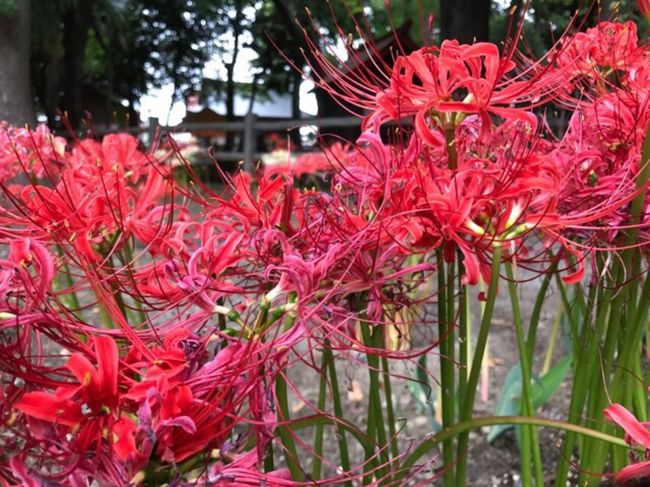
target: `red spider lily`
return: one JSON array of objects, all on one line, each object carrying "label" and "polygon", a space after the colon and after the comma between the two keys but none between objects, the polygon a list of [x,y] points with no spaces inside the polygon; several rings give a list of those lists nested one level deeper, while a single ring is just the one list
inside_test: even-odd
[{"label": "red spider lily", "polygon": [[320,85],[343,103],[355,105],[373,111],[366,119],[365,127],[374,130],[382,123],[389,120],[398,121],[404,117],[413,116],[417,133],[426,143],[435,147],[446,146],[445,132],[453,129],[466,114],[477,114],[481,117],[485,134],[492,116],[525,121],[535,127],[538,121],[529,111],[567,92],[568,75],[565,69],[555,69],[538,62],[533,62],[511,49],[502,56],[497,46],[489,43],[463,44],[447,40],[439,47],[426,47],[407,55],[398,56],[390,73],[386,74],[387,83],[379,77],[372,83],[354,82],[342,73],[337,75],[334,68],[323,60],[323,66],[335,74],[323,75],[312,65],[312,71],[322,78]]},{"label": "red spider lily", "polygon": [[321,148],[321,152],[303,154],[299,156],[293,161],[289,160],[265,166],[265,174],[285,174],[295,176],[299,178],[306,175],[312,175],[321,172],[329,172],[344,166],[348,156],[352,149],[348,144],[344,144],[340,142],[335,142],[329,146]]},{"label": "red spider lily", "polygon": [[295,484],[291,480],[291,476],[288,469],[282,469],[262,474],[259,470],[259,461],[256,452],[253,450],[242,454],[236,455],[224,452],[222,455],[222,459],[211,466],[204,483],[198,485],[222,486],[235,485],[250,486],[265,485],[271,487],[285,487]]},{"label": "red spider lily", "polygon": [[234,228],[247,233],[253,228],[261,228],[268,229],[280,227],[290,232],[290,220],[295,202],[298,198],[298,193],[290,181],[286,180],[283,176],[271,173],[262,174],[257,181],[258,187],[255,192],[251,186],[252,179],[247,173],[239,172],[236,176],[227,180],[230,191],[229,197],[214,197],[212,209],[209,215],[213,221],[219,221],[222,225],[227,222]]},{"label": "red spider lily", "polygon": [[563,40],[563,45],[555,58],[557,65],[567,69],[575,76],[587,76],[595,79],[611,74],[613,70],[626,71],[638,61],[643,52],[638,46],[637,27],[632,21],[624,23],[601,22],[595,27],[576,34]]},{"label": "red spider lily", "polygon": [[90,177],[94,176],[101,170],[106,173],[114,172],[127,178],[134,182],[147,171],[151,160],[138,149],[138,141],[133,136],[126,134],[108,134],[103,138],[101,143],[85,138],[74,147],[68,160],[70,167]]},{"label": "red spider lily", "polygon": [[390,87],[378,96],[379,109],[369,118],[380,123],[386,120],[397,120],[404,116],[415,115],[415,125],[419,135],[428,143],[434,146],[445,145],[445,130],[453,129],[457,122],[447,114],[480,114],[484,132],[489,126],[489,114],[504,118],[525,120],[535,128],[537,122],[533,115],[520,108],[513,108],[514,105],[526,105],[531,108],[537,105],[547,90],[552,90],[553,81],[540,79],[530,80],[505,77],[517,67],[510,57],[501,58],[496,45],[488,43],[477,43],[473,45],[462,45],[455,41],[444,41],[439,50],[434,48],[424,48],[409,55],[398,58],[393,69]]},{"label": "red spider lily", "polygon": [[[626,436],[626,442],[631,445],[639,445],[646,449],[646,451],[650,451],[650,423],[645,422],[641,423],[625,408],[619,404],[614,404],[605,409],[604,414],[607,419],[617,424],[625,430]],[[642,478],[650,478],[650,460],[640,461],[633,459],[633,463],[625,467],[616,474],[616,482],[620,485],[624,485],[631,481]]]},{"label": "red spider lily", "polygon": [[66,143],[64,138],[53,136],[46,125],[39,125],[34,131],[24,128],[9,127],[5,122],[0,122],[0,183],[4,183],[24,171],[37,178],[42,178],[53,171],[52,164],[62,160],[64,155]]},{"label": "red spider lily", "polygon": [[[218,445],[224,440],[235,425],[233,418],[247,398],[254,402],[252,394],[258,379],[253,372],[258,365],[250,359],[254,345],[247,346],[235,344],[228,345],[216,354],[212,360],[202,363],[200,359],[203,345],[185,329],[178,329],[167,336],[164,346],[153,349],[155,359],[151,361],[135,362],[133,366],[143,378],[134,384],[123,397],[139,405],[138,414],[140,421],[137,435],[143,442],[142,450],[147,457],[154,448],[158,459],[165,462],[180,462],[205,449],[209,445]],[[268,367],[273,359],[266,357]]]},{"label": "red spider lily", "polygon": [[[146,295],[160,299],[169,303],[180,304],[185,300],[198,306],[208,313],[213,313],[218,299],[226,295],[242,290],[230,282],[227,270],[242,260],[242,255],[238,250],[244,239],[244,235],[238,232],[211,235],[210,231],[203,232],[204,244],[192,252],[184,242],[179,242],[174,251],[182,256],[191,252],[187,263],[183,264],[179,259],[173,258],[166,262],[140,269],[135,277],[140,284],[140,291]],[[166,245],[171,245],[167,240]]]},{"label": "red spider lily", "polygon": [[136,425],[129,417],[121,415],[119,408],[120,396],[118,392],[118,349],[116,343],[110,337],[97,337],[93,339],[97,369],[84,355],[77,353],[72,354],[66,366],[78,381],[78,385],[61,385],[54,394],[40,391],[25,393],[19,401],[15,404],[15,408],[30,417],[53,424],[55,428],[61,428],[64,436],[70,432],[75,439],[73,449],[82,454],[94,447],[99,450],[101,445],[107,445],[120,460],[124,461],[133,455],[137,455],[133,434]]},{"label": "red spider lily", "polygon": [[13,186],[5,189],[17,209],[13,213],[4,217],[7,224],[21,227],[43,235],[43,239],[52,239],[72,245],[78,253],[91,261],[101,261],[110,248],[111,243],[123,243],[137,220],[142,218],[158,205],[167,192],[166,169],[153,165],[146,156],[137,150],[137,141],[129,135],[106,136],[101,145],[91,140],[81,141],[63,161],[60,170],[49,175],[52,185],[29,184],[24,186]]},{"label": "red spider lily", "polygon": [[[366,133],[360,139],[374,148],[364,156],[373,161],[362,169],[354,166],[355,158],[350,158],[349,164],[336,181],[346,184],[338,193],[345,195],[348,191],[355,194],[355,201],[369,205],[364,211],[371,211],[387,239],[393,238],[402,245],[405,253],[438,246],[445,242],[454,242],[465,256],[466,282],[477,283],[479,276],[478,253],[484,253],[495,242],[500,243],[524,236],[543,222],[555,209],[560,178],[553,162],[540,148],[544,145],[531,135],[529,125],[516,121],[508,121],[492,128],[488,137],[480,137],[482,121],[471,116],[462,121],[456,134],[457,158],[455,169],[448,168],[444,156],[421,145],[412,144],[401,154],[384,146],[377,137]],[[352,222],[348,226],[358,231],[368,225],[361,210],[355,210],[349,218]],[[388,244],[386,239],[376,244]]]},{"label": "red spider lily", "polygon": [[38,306],[44,302],[51,287],[55,272],[53,260],[46,248],[34,239],[16,239],[9,242],[10,251],[7,259],[0,259],[0,311],[7,311],[11,313],[25,312]]}]

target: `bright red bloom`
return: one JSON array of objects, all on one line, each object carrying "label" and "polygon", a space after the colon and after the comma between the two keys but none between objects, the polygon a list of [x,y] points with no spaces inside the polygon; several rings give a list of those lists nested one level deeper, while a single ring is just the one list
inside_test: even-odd
[{"label": "bright red bloom", "polygon": [[141,220],[146,218],[153,209],[158,207],[168,191],[170,184],[165,177],[169,169],[155,164],[144,154],[137,149],[138,142],[131,135],[122,134],[105,137],[101,144],[91,140],[84,140],[78,143],[62,162],[59,170],[48,174],[49,184],[14,185],[7,189],[17,209],[12,215],[4,217],[9,225],[22,227],[40,235],[45,239],[72,245],[78,255],[92,262],[101,261],[110,250],[110,245],[123,244],[132,231],[141,236],[147,244],[166,227],[159,223],[159,231],[145,233],[139,229]]},{"label": "bright red bloom", "polygon": [[[540,78],[528,79],[520,74],[512,77],[507,76],[517,67],[510,57],[501,57],[497,46],[490,43],[478,43],[471,45],[460,44],[456,41],[443,41],[441,48],[423,48],[407,56],[400,56],[395,62],[389,88],[377,96],[378,109],[369,118],[371,123],[381,123],[387,120],[396,120],[414,114],[417,133],[428,143],[435,146],[445,146],[445,130],[453,129],[458,121],[448,114],[477,114],[482,118],[484,132],[490,125],[489,114],[509,119],[513,118],[527,121],[535,128],[536,117],[526,111],[542,102],[545,95],[559,82],[552,78],[545,80]],[[526,108],[512,108],[515,104]]]},{"label": "bright red bloom", "polygon": [[555,60],[556,64],[569,71],[573,76],[587,76],[591,81],[614,70],[627,70],[642,56],[642,50],[638,48],[637,26],[630,21],[625,23],[609,22],[601,22],[596,26],[584,32],[580,32],[564,40]]},{"label": "bright red bloom", "polygon": [[[646,452],[650,450],[650,423],[646,422],[642,423],[637,420],[626,408],[619,404],[614,404],[605,409],[604,414],[607,419],[617,424],[625,430],[627,444],[631,444],[639,445],[645,448]],[[624,485],[633,480],[637,480],[640,478],[650,479],[650,460],[646,459],[645,461],[637,461],[616,473],[616,482],[620,485]]]},{"label": "bright red bloom", "polygon": [[227,463],[222,460],[214,464],[210,469],[205,484],[202,483],[198,485],[206,485],[224,487],[232,485],[253,486],[264,485],[270,487],[285,487],[292,484],[290,471],[285,468],[266,473],[259,472],[260,462],[258,456],[254,450],[245,453],[236,455],[228,455],[231,461]]},{"label": "bright red bloom", "polygon": [[56,163],[63,159],[66,143],[64,138],[53,136],[46,125],[40,125],[34,130],[9,126],[4,122],[0,121],[0,184],[25,171],[37,178],[43,178],[53,172]]},{"label": "bright red bloom", "polygon": [[76,352],[71,356],[66,366],[73,374],[78,381],[78,385],[61,385],[54,394],[40,391],[25,393],[15,406],[16,409],[31,417],[65,427],[62,434],[72,433],[75,439],[73,448],[82,453],[95,446],[99,449],[99,444],[107,444],[114,452],[120,460],[124,461],[137,452],[133,438],[134,422],[129,418],[120,414],[119,406],[120,397],[118,393],[118,350],[115,341],[108,337],[95,337],[93,341],[95,351],[96,369],[84,355]]},{"label": "bright red bloom", "polygon": [[33,239],[12,239],[9,243],[9,254],[6,259],[0,259],[0,311],[6,311],[14,313],[29,311],[40,305],[46,300],[48,291],[50,292],[55,273],[54,261],[47,249],[40,243]]}]

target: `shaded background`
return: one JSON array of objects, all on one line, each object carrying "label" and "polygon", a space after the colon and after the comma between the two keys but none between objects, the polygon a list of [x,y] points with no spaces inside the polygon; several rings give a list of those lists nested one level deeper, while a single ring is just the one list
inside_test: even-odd
[{"label": "shaded background", "polygon": [[[234,121],[249,112],[270,111],[269,117],[302,118],[308,113],[325,116],[334,103],[310,93],[298,71],[290,67],[288,60],[303,70],[307,64],[302,49],[308,50],[305,33],[316,48],[325,52],[327,43],[343,52],[340,36],[355,32],[354,19],[377,39],[390,37],[391,28],[399,29],[412,48],[454,37],[464,42],[487,40],[501,44],[508,39],[508,22],[521,20],[523,0],[392,0],[388,9],[382,0],[333,0],[331,7],[327,1],[275,0],[0,0],[0,119],[16,124],[46,122],[55,130],[62,128],[61,112],[66,114],[73,129],[81,129],[86,113],[91,113],[94,125],[114,130],[143,123],[152,115],[165,122],[178,123],[188,105],[194,114],[207,107],[203,117]],[[519,47],[539,55],[562,33],[575,11],[585,17],[584,28],[594,24],[600,18],[609,18],[615,10],[623,20],[636,14],[633,0],[603,0],[591,9],[580,0],[532,0],[524,16],[525,36]],[[235,144],[229,135],[225,147]],[[294,19],[307,28],[304,32]]]}]

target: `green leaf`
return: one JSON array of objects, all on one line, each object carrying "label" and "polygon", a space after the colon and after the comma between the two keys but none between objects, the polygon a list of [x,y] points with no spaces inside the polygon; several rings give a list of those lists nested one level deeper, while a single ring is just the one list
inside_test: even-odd
[{"label": "green leaf", "polygon": [[0,16],[8,16],[16,14],[18,10],[18,6],[15,0],[0,0]]},{"label": "green leaf", "polygon": [[533,406],[536,409],[547,403],[559,388],[567,376],[571,366],[572,360],[572,355],[567,355],[548,370],[548,372],[539,379],[534,382],[531,389]]},{"label": "green leaf", "polygon": [[[572,355],[567,355],[553,366],[547,373],[540,378],[534,378],[531,386],[531,390],[533,407],[537,409],[549,401],[551,397],[555,394],[565,379],[571,367]],[[501,396],[496,406],[495,413],[496,416],[513,416],[519,414],[521,407],[520,403],[522,391],[522,381],[520,364],[516,363],[509,371],[505,381]],[[493,426],[488,433],[488,442],[492,442],[502,434],[514,426],[505,424]]]}]

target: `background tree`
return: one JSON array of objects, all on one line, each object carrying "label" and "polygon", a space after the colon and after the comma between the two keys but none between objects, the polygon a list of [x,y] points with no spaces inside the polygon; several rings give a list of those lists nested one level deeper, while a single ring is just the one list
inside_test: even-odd
[{"label": "background tree", "polygon": [[187,89],[199,86],[205,64],[211,58],[216,37],[213,2],[205,0],[57,0],[49,2],[33,1],[32,77],[39,107],[53,126],[58,123],[57,110],[66,111],[73,127],[77,127],[89,103],[89,93],[103,98],[110,113],[117,110],[133,113],[138,99],[149,89],[171,83],[176,100]]},{"label": "background tree", "polygon": [[29,0],[0,0],[0,59],[2,63],[0,70],[0,119],[19,125],[33,121],[29,61],[30,30],[29,25],[29,16],[30,4]]},{"label": "background tree", "polygon": [[489,25],[491,4],[491,0],[440,0],[441,20],[440,18],[441,33],[442,39],[457,39],[462,43],[471,43],[475,41],[489,41]]},{"label": "background tree", "polygon": [[[234,118],[235,94],[249,96],[251,109],[255,99],[273,91],[292,94],[292,117],[299,117],[301,74],[285,62],[278,49],[299,69],[306,69],[310,54],[305,41],[305,32],[314,47],[325,53],[327,43],[336,43],[338,38],[359,37],[355,22],[370,36],[379,37],[413,19],[411,37],[421,45],[439,43],[441,38],[456,37],[462,42],[487,39],[500,44],[507,32],[507,13],[514,9],[513,21],[524,20],[524,40],[519,47],[539,55],[559,37],[577,10],[580,20],[575,26],[588,27],[599,19],[616,15],[623,20],[637,15],[634,0],[601,0],[598,7],[589,9],[589,0],[512,0],[506,3],[487,0],[392,0],[388,9],[383,0],[334,0],[330,3],[301,0],[30,0],[0,0],[0,55],[4,65],[0,73],[0,117],[20,123],[32,119],[31,104],[34,99],[37,113],[44,114],[54,128],[59,122],[57,112],[65,111],[76,128],[88,108],[96,114],[100,102],[107,122],[137,123],[136,110],[140,97],[151,89],[171,84],[176,101],[189,91],[201,89],[210,97],[225,102],[228,120]],[[250,83],[237,83],[235,66],[243,47],[251,47],[257,55]],[[217,80],[205,80],[203,74],[206,62],[221,62],[221,73]],[[434,12],[434,30],[430,30],[429,12]],[[647,29],[642,21],[639,29]]]}]

